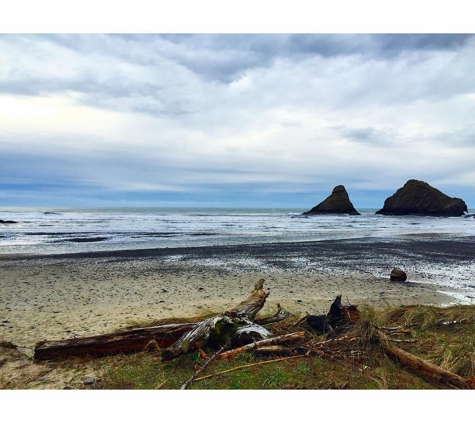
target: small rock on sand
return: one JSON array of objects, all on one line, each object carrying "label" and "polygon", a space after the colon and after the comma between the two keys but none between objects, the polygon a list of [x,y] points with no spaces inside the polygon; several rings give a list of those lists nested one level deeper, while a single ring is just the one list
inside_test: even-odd
[{"label": "small rock on sand", "polygon": [[96,378],[94,377],[90,377],[86,378],[83,382],[84,385],[92,385],[96,382]]}]

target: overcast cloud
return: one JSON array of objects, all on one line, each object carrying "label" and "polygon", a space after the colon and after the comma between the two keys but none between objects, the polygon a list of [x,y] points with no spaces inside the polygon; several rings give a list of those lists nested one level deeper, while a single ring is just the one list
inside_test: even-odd
[{"label": "overcast cloud", "polygon": [[189,35],[4,35],[0,37],[0,205],[76,206],[143,205],[283,206],[312,207],[325,198],[336,184],[345,184],[355,207],[381,207],[384,199],[410,179],[424,180],[450,196],[462,197],[472,209],[475,203],[475,36],[460,34],[412,34],[354,35],[349,34]]}]

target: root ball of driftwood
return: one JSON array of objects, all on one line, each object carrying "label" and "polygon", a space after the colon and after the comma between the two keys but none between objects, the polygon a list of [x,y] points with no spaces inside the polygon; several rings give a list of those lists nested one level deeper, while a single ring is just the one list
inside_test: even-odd
[{"label": "root ball of driftwood", "polygon": [[328,313],[327,318],[328,322],[335,330],[342,327],[354,324],[360,320],[360,313],[355,305],[343,305],[341,302],[342,295],[338,295],[335,300],[332,304]]},{"label": "root ball of driftwood", "polygon": [[314,330],[317,334],[322,335],[328,334],[330,336],[334,336],[335,332],[328,322],[327,315],[309,315],[306,319],[307,324]]},{"label": "root ball of driftwood", "polygon": [[343,305],[341,302],[341,295],[338,295],[330,307],[329,312],[325,315],[307,315],[304,320],[313,331],[320,335],[327,335],[332,338],[336,335],[336,331],[343,329],[358,322],[360,318],[360,313],[355,305]]}]

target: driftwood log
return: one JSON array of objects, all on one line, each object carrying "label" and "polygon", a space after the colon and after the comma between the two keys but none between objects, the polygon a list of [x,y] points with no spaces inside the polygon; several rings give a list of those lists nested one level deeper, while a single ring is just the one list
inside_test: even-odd
[{"label": "driftwood log", "polygon": [[418,357],[395,346],[382,342],[383,349],[388,356],[403,366],[408,368],[422,378],[434,385],[440,387],[463,389],[475,389],[475,381],[473,378],[467,379],[446,370],[438,366],[423,360]]},{"label": "driftwood log", "polygon": [[95,357],[146,350],[161,349],[164,360],[169,360],[200,347],[206,344],[220,346],[229,341],[231,346],[235,347],[245,343],[267,338],[272,334],[262,326],[285,319],[289,314],[283,311],[279,304],[276,315],[255,320],[256,315],[262,308],[269,293],[263,292],[264,279],[260,279],[256,284],[249,297],[233,308],[216,316],[197,323],[171,324],[153,327],[140,328],[103,335],[51,341],[45,340],[36,344],[34,352],[34,359],[40,361],[87,355]]},{"label": "driftwood log", "polygon": [[[264,279],[259,279],[250,295],[243,301],[233,308],[213,317],[207,319],[201,322],[193,329],[166,349],[162,350],[162,361],[168,361],[202,347],[205,345],[218,348],[231,343],[237,331],[246,327],[247,333],[253,340],[264,339],[268,337],[270,333],[254,322],[257,313],[262,309],[269,294],[263,291]],[[255,327],[254,331],[251,327]]]},{"label": "driftwood log", "polygon": [[184,334],[196,327],[197,323],[188,323],[184,324],[170,324],[161,326],[145,328],[141,328],[109,334],[53,341],[43,341],[36,344],[34,352],[34,359],[39,361],[44,360],[51,360],[74,356],[84,356],[88,355],[96,357],[110,355],[122,352],[124,353],[141,351],[147,349],[162,348],[170,346]]}]

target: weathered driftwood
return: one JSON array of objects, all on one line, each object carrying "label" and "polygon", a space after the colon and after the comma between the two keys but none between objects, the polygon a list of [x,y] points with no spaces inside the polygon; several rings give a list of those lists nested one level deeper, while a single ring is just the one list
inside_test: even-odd
[{"label": "weathered driftwood", "polygon": [[288,347],[279,345],[271,345],[269,346],[265,346],[259,347],[253,351],[254,355],[257,356],[278,356],[282,357],[295,355],[295,350],[292,349]]},{"label": "weathered driftwood", "polygon": [[102,335],[53,341],[43,341],[36,344],[34,352],[34,360],[51,360],[73,356],[82,356],[89,355],[95,357],[109,355],[120,352],[131,352],[140,351],[145,349],[162,348],[168,347],[186,333],[196,327],[197,323],[187,323],[183,324],[170,324],[156,327],[142,328]]},{"label": "weathered driftwood", "polygon": [[254,321],[255,324],[263,326],[281,321],[288,317],[290,314],[289,312],[283,311],[280,304],[277,304],[277,311],[275,315],[268,317],[260,318],[256,318]]},{"label": "weathered driftwood", "polygon": [[438,323],[437,326],[447,326],[463,324],[467,323],[469,321],[466,319],[460,319],[462,320],[447,321],[443,321]]},{"label": "weathered driftwood", "polygon": [[253,289],[248,297],[233,308],[226,312],[227,314],[239,316],[243,316],[252,321],[254,321],[256,314],[262,309],[269,294],[269,293],[264,292],[263,287],[265,279],[260,279],[255,285]]},{"label": "weathered driftwood", "polygon": [[416,356],[401,349],[395,346],[392,346],[382,341],[382,345],[387,355],[401,364],[408,367],[419,376],[434,385],[440,387],[445,387],[463,389],[475,389],[475,381],[472,379],[467,379],[421,359]]},{"label": "weathered driftwood", "polygon": [[[50,360],[75,356],[91,355],[95,357],[114,354],[121,352],[125,353],[157,348],[163,349],[163,356],[173,358],[203,345],[206,343],[220,345],[228,341],[235,332],[241,327],[249,326],[254,328],[247,328],[248,341],[264,338],[270,334],[265,328],[256,326],[254,319],[256,315],[262,308],[269,293],[263,291],[264,278],[257,282],[248,298],[233,308],[219,315],[197,323],[171,324],[153,327],[140,328],[109,334],[78,338],[50,341],[46,340],[36,344],[34,354],[34,360]],[[267,324],[281,320],[287,317],[288,313],[282,311],[279,304],[277,313],[273,316],[256,320],[263,324]],[[178,341],[176,348],[172,347]],[[243,336],[240,342],[244,342]]]},{"label": "weathered driftwood", "polygon": [[379,326],[375,325],[375,328],[386,331],[391,332],[396,332],[398,331],[406,333],[411,331],[407,331],[403,330],[405,329],[417,326],[417,324],[412,324],[406,323],[398,326],[392,327]]},{"label": "weathered driftwood", "polygon": [[250,324],[237,329],[232,338],[231,343],[231,347],[239,347],[257,341],[266,339],[272,336],[272,333],[265,328],[257,324]]},{"label": "weathered driftwood", "polygon": [[244,346],[221,353],[218,357],[218,359],[225,359],[233,357],[243,352],[248,352],[253,351],[261,347],[266,346],[274,345],[285,344],[295,341],[302,340],[305,338],[305,331],[300,331],[298,332],[292,333],[279,336],[259,341],[245,345]]},{"label": "weathered driftwood", "polygon": [[232,336],[240,325],[245,325],[250,322],[243,318],[232,316],[223,313],[214,317],[206,319],[200,323],[193,329],[186,333],[169,347],[162,350],[161,356],[163,361],[169,361],[199,348],[204,347],[206,343],[211,346],[222,346],[230,341]]},{"label": "weathered driftwood", "polygon": [[253,325],[256,314],[262,309],[269,294],[263,291],[264,279],[259,279],[250,295],[243,301],[233,308],[213,317],[207,319],[197,324],[197,326],[189,332],[185,334],[168,348],[162,350],[162,361],[168,361],[202,347],[206,344],[212,346],[219,347],[231,341],[232,338],[238,329],[245,326]]}]

